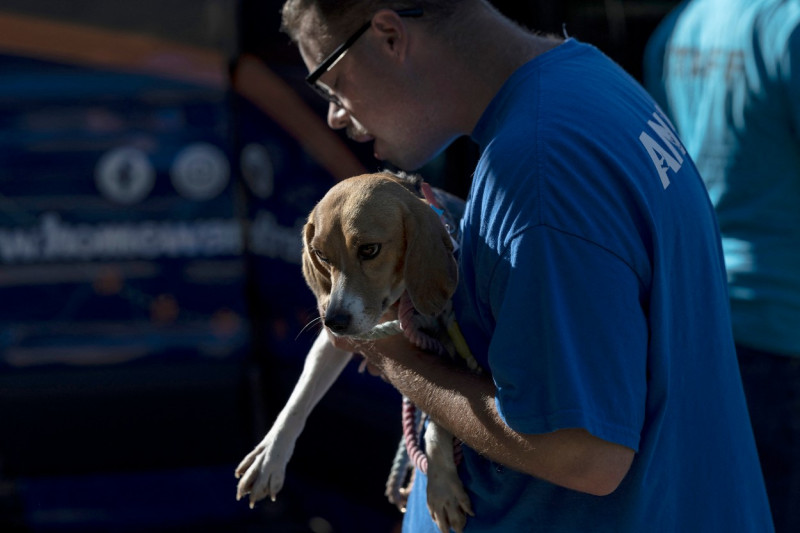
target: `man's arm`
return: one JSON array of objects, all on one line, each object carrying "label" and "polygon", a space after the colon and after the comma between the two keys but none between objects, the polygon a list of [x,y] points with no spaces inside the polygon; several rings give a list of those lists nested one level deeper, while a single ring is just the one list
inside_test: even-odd
[{"label": "man's arm", "polygon": [[517,433],[506,425],[497,412],[494,399],[496,390],[491,377],[472,373],[457,367],[443,358],[421,352],[415,348],[400,334],[377,341],[355,344],[339,339],[334,340],[338,347],[363,353],[372,367],[433,419],[479,453],[498,463],[573,490],[600,496],[611,494],[627,474],[635,453],[629,448],[597,438],[582,429],[563,429],[548,434],[530,435]]}]

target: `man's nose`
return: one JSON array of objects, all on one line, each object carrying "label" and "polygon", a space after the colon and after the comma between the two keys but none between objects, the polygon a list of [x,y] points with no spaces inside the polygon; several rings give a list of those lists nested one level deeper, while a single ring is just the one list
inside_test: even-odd
[{"label": "man's nose", "polygon": [[349,115],[346,109],[332,102],[329,105],[327,117],[328,124],[330,128],[336,130],[346,128],[349,123]]}]

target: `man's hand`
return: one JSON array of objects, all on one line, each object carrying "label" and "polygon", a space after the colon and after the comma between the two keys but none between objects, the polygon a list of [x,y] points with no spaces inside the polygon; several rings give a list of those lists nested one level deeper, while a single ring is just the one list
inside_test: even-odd
[{"label": "man's hand", "polygon": [[[337,335],[326,329],[331,343],[337,348],[348,352],[362,355],[366,360],[366,367],[370,374],[376,376],[382,375],[377,361],[386,350],[381,350],[379,346],[387,344],[382,339],[372,340],[364,340],[346,336]],[[397,311],[396,306],[392,306],[383,314],[380,320],[380,324],[397,319]],[[397,337],[400,345],[406,344],[409,350],[415,350],[414,346],[400,333],[391,337]]]},{"label": "man's hand", "polygon": [[339,336],[327,331],[331,343],[338,349],[361,355],[364,359],[364,367],[371,375],[383,377],[383,369],[387,357],[398,352],[416,352],[417,348],[402,334],[397,334],[380,339],[368,340],[357,339],[345,336]]}]

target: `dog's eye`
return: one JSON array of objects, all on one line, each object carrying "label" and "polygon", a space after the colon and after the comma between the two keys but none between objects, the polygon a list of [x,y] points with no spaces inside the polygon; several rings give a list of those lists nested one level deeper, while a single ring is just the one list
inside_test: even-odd
[{"label": "dog's eye", "polygon": [[359,257],[363,260],[368,260],[373,259],[380,253],[381,249],[381,245],[377,243],[361,245],[358,250]]},{"label": "dog's eye", "polygon": [[319,250],[314,248],[313,252],[321,262],[325,263],[329,263],[329,261],[327,257]]}]

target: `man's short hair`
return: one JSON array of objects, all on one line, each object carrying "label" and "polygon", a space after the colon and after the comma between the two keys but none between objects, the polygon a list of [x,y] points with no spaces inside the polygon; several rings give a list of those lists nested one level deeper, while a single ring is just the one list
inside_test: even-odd
[{"label": "man's short hair", "polygon": [[[290,36],[293,41],[298,42],[304,31],[310,36],[321,40],[328,39],[335,41],[353,31],[381,9],[391,9],[396,10],[414,8],[423,8],[423,17],[426,22],[434,25],[438,24],[456,11],[459,5],[465,4],[468,0],[287,0],[282,7],[282,30]],[[309,12],[315,13],[319,22],[325,26],[313,29],[301,28],[305,16]]]}]

